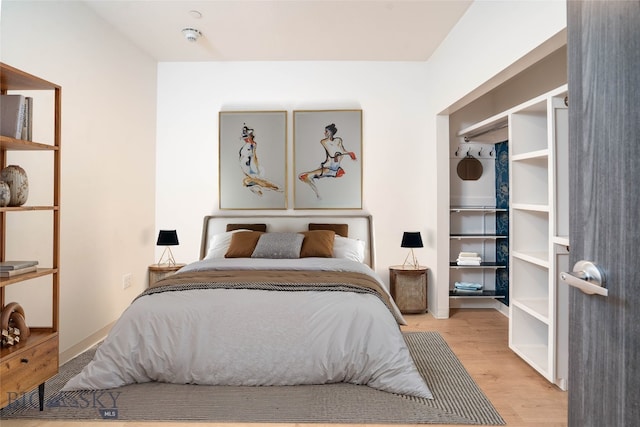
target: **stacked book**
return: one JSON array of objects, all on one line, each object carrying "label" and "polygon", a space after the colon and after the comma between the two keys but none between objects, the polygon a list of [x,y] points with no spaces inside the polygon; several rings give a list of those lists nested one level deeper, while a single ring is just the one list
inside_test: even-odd
[{"label": "stacked book", "polygon": [[455,282],[454,287],[453,293],[459,295],[481,295],[483,292],[483,285],[478,283],[468,282]]},{"label": "stacked book", "polygon": [[477,266],[481,265],[481,258],[478,253],[474,252],[460,252],[457,259],[457,265],[462,265]]},{"label": "stacked book", "polygon": [[36,271],[38,263],[38,261],[4,261],[0,263],[0,277],[5,278],[11,277],[31,272]]},{"label": "stacked book", "polygon": [[0,135],[18,139],[32,141],[32,133],[33,99],[22,95],[10,94],[2,94],[0,97]]}]

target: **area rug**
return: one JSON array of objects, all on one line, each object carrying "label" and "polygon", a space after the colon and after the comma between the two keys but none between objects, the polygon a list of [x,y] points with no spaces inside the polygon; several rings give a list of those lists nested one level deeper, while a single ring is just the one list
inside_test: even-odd
[{"label": "area rug", "polygon": [[62,366],[59,373],[45,384],[45,410],[38,411],[38,390],[21,396],[14,396],[11,403],[0,411],[0,419],[32,418],[53,419],[106,419],[154,421],[263,422],[267,423],[444,424],[505,425],[504,421],[467,372],[441,336],[435,332],[408,332],[404,336],[418,369],[425,379],[434,396],[433,400],[394,394],[359,385],[339,384],[299,386],[247,387],[184,385],[160,383],[136,384],[109,390],[60,392],[61,387],[92,359],[96,349],[90,349]]}]

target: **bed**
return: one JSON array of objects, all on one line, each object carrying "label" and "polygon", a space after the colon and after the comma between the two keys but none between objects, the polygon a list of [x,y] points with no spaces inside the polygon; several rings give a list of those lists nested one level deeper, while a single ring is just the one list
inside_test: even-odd
[{"label": "bed", "polygon": [[316,384],[343,382],[366,385],[383,391],[432,399],[431,392],[415,367],[399,327],[404,321],[385,285],[372,269],[375,259],[371,217],[366,215],[304,216],[208,216],[204,219],[200,260],[189,264],[172,276],[160,280],[136,298],[117,321],[89,364],[65,385],[64,391],[84,389],[109,389],[129,384],[155,381],[186,384],[261,386]]}]

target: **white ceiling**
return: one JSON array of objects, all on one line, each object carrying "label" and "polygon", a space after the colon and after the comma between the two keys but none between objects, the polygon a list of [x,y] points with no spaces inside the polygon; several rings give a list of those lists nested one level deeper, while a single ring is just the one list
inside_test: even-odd
[{"label": "white ceiling", "polygon": [[[84,0],[92,9],[142,49],[159,61],[255,61],[322,60],[386,61],[426,61],[474,0],[216,0]],[[180,31],[188,26],[200,30],[203,35],[197,42],[188,42]],[[191,11],[199,11],[202,16],[196,19]]]}]

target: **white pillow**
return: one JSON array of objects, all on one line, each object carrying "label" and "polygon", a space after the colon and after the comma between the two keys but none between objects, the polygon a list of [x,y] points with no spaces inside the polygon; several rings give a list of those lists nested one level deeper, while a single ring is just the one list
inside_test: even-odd
[{"label": "white pillow", "polygon": [[213,235],[210,240],[207,253],[204,259],[224,258],[226,253],[229,248],[231,240],[232,234],[241,231],[251,231],[246,229],[239,229],[231,231]]},{"label": "white pillow", "polygon": [[334,258],[343,258],[362,263],[365,259],[365,242],[357,239],[347,238],[337,235],[335,235],[333,250]]}]

